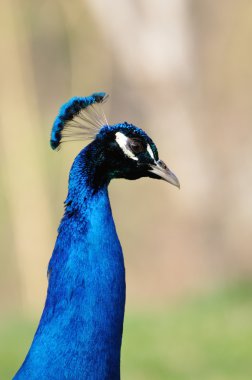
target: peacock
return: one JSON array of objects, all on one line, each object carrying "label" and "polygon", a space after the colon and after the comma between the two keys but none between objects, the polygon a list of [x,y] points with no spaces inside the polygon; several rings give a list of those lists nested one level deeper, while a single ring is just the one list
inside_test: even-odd
[{"label": "peacock", "polygon": [[103,104],[108,97],[104,92],[98,92],[86,97],[74,97],[61,107],[52,128],[50,144],[53,149],[58,150],[63,142],[88,139],[92,141],[76,156],[70,171],[68,193],[65,203],[65,211],[59,227],[57,239],[48,267],[48,285],[47,296],[43,312],[29,351],[22,365],[14,377],[15,380],[120,380],[120,356],[125,306],[125,271],[123,254],[114,223],[108,193],[108,185],[113,178],[122,178],[133,180],[143,177],[162,179],[178,187],[180,186],[177,178],[159,158],[157,149],[151,138],[141,129],[126,121],[112,126],[108,124],[103,109]]}]

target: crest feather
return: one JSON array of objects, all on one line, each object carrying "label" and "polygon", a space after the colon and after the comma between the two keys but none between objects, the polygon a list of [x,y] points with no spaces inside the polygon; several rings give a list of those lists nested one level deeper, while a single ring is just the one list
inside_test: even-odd
[{"label": "crest feather", "polygon": [[83,140],[94,138],[102,126],[108,125],[105,115],[101,106],[107,99],[108,95],[102,91],[98,93],[94,93],[87,97],[73,97],[66,103],[62,105],[56,118],[53,125],[51,135],[50,144],[53,150],[59,147],[62,142],[70,141]]}]

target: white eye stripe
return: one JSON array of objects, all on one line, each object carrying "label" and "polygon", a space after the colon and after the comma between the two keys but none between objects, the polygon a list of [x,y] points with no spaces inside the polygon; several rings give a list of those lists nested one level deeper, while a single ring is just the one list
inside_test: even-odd
[{"label": "white eye stripe", "polygon": [[155,160],[154,157],[153,151],[152,150],[149,144],[147,144],[147,150],[152,159]]},{"label": "white eye stripe", "polygon": [[116,141],[120,147],[123,151],[126,156],[132,159],[137,160],[139,159],[133,154],[133,152],[129,149],[128,149],[127,145],[128,139],[124,134],[120,132],[116,132],[115,137],[116,135]]}]

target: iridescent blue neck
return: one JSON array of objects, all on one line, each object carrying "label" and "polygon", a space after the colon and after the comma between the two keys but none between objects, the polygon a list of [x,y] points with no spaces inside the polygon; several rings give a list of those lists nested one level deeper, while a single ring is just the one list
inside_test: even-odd
[{"label": "iridescent blue neck", "polygon": [[43,314],[28,356],[14,379],[74,379],[120,380],[120,353],[123,324],[125,300],[125,274],[122,250],[117,235],[110,207],[106,183],[94,189],[90,184],[89,176],[93,169],[87,161],[89,152],[84,149],[76,159],[71,170],[69,182],[69,193],[67,198],[65,214],[59,228],[59,233],[49,267],[49,282],[47,298]]}]

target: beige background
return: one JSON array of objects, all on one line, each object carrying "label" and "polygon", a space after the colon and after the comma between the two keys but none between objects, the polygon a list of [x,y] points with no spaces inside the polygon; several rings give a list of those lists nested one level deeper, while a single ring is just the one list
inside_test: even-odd
[{"label": "beige background", "polygon": [[2,0],[0,4],[0,108],[0,238],[1,244],[0,267],[0,311],[19,310],[27,314],[41,311],[46,293],[46,269],[53,247],[67,189],[68,172],[74,157],[84,143],[65,144],[59,153],[50,150],[49,143],[50,128],[61,104],[74,95],[84,96],[96,91],[106,91],[112,96],[104,108],[110,123],[127,120],[146,130],[158,146],[160,156],[177,175],[181,183],[181,192],[163,182],[144,179],[135,182],[115,181],[110,186],[111,201],[118,231],[124,250],[127,272],[128,306],[166,304],[178,299],[250,277],[252,272],[251,248],[252,244],[252,125],[252,3],[248,0],[225,0],[220,2],[207,0],[133,1],[74,1]]}]

